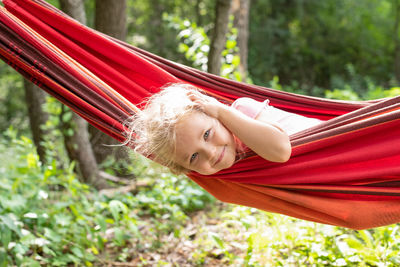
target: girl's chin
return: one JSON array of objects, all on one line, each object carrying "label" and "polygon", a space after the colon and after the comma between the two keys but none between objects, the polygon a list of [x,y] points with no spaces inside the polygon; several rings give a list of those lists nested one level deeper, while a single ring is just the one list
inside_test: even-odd
[{"label": "girl's chin", "polygon": [[217,169],[211,174],[214,174],[218,172],[229,168],[233,166],[232,165],[235,163],[235,159],[231,159],[233,160],[230,160]]},{"label": "girl's chin", "polygon": [[230,157],[223,160],[225,161],[220,162],[213,170],[203,171],[194,171],[202,175],[211,175],[219,172],[225,169],[227,169],[231,167],[235,162],[235,160],[236,160],[234,156],[228,156]]}]

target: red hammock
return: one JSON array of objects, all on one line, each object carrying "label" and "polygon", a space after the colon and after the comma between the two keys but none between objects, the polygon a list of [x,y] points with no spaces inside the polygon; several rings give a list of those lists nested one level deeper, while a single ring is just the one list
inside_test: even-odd
[{"label": "red hammock", "polygon": [[186,82],[201,88],[219,99],[230,102],[239,97],[247,96],[259,100],[269,99],[273,106],[302,115],[327,121],[317,126],[291,136],[293,151],[291,159],[283,164],[268,162],[255,155],[242,160],[230,168],[211,176],[203,176],[193,173],[188,176],[221,201],[244,205],[318,222],[358,229],[368,228],[400,222],[400,97],[375,101],[355,102],[330,100],[299,95],[232,81],[172,62],[114,39],[84,26],[42,0],[3,0],[6,9],[0,7],[0,57],[23,75],[57,98],[99,129],[123,142],[123,122],[138,109],[135,105],[167,83],[174,82]]}]

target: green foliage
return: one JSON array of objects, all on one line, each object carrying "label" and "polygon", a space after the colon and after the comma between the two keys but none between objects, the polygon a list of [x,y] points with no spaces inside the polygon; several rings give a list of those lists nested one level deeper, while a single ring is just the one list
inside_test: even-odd
[{"label": "green foliage", "polygon": [[[193,254],[194,261],[198,263],[207,263],[207,251],[216,252],[223,258],[224,266],[318,266],[398,266],[400,261],[400,238],[399,225],[394,225],[367,230],[357,231],[295,219],[282,215],[261,212],[251,208],[235,206],[229,206],[213,215],[222,220],[217,228],[203,240],[203,236],[197,240],[203,245]],[[207,231],[200,228],[198,232]],[[213,241],[207,243],[207,239]]]},{"label": "green foliage", "polygon": [[66,153],[64,142],[64,136],[73,134],[73,130],[71,128],[63,127],[63,123],[69,122],[72,116],[72,112],[65,106],[53,97],[47,95],[46,102],[42,108],[48,114],[48,118],[45,124],[40,126],[46,133],[42,144],[46,150],[46,161],[49,162],[56,160],[57,164],[57,168],[68,168],[70,164],[70,161]]},{"label": "green foliage", "polygon": [[371,82],[368,82],[368,88],[364,93],[359,94],[349,85],[345,85],[343,89],[325,90],[325,96],[326,98],[346,100],[356,101],[363,100],[369,100],[399,96],[400,94],[400,87],[393,87],[388,89],[384,89],[383,87],[375,85]]},{"label": "green foliage", "polygon": [[[396,86],[394,78],[395,35],[400,33],[395,33],[395,1],[389,0],[376,1],[372,0],[359,1],[353,0],[300,1],[269,0],[251,2],[249,33],[249,77],[255,84],[267,86],[274,76],[279,77],[282,85],[291,87],[310,95],[323,96],[324,91],[319,88],[344,88],[344,84],[349,84],[358,94],[364,92],[368,83],[361,77],[369,77],[374,83],[385,87]],[[189,65],[196,61],[195,68],[206,64],[203,48],[196,49],[197,43],[190,45],[191,41],[200,40],[197,36],[201,28],[203,37],[209,34],[213,26],[215,1],[210,0],[172,1],[136,1],[128,1],[129,9],[129,31],[132,38],[130,42],[143,48],[172,60]],[[223,69],[224,76],[239,80],[229,64],[235,65],[236,57],[228,58]],[[184,31],[194,35],[176,40],[175,36]],[[173,23],[181,25],[180,27],[171,27],[170,21],[161,20],[166,16],[173,17]],[[235,42],[235,34],[231,32],[227,38]],[[190,54],[183,57],[176,47]],[[182,28],[182,21],[187,21],[188,26]],[[236,56],[235,51],[228,53]],[[174,21],[176,17],[180,21]]]},{"label": "green foliage", "polygon": [[[23,266],[37,266],[41,265],[62,266],[70,264],[91,266],[98,258],[99,254],[108,249],[122,250],[130,244],[144,246],[139,229],[141,216],[152,216],[154,227],[152,231],[156,237],[163,233],[173,232],[176,237],[180,235],[179,226],[185,222],[189,212],[205,208],[207,204],[213,201],[209,194],[195,186],[194,183],[183,177],[177,177],[167,174],[161,176],[153,188],[144,188],[135,195],[129,194],[119,194],[112,197],[107,197],[92,190],[86,185],[79,182],[73,172],[73,164],[64,169],[58,168],[56,160],[52,159],[48,165],[41,166],[31,140],[24,136],[18,137],[16,132],[10,128],[0,139],[0,241],[0,266],[14,265]],[[154,179],[159,176],[147,161],[138,160],[136,173]],[[155,248],[163,243],[156,239],[152,241]]]},{"label": "green foliage", "polygon": [[12,125],[16,128],[20,130],[21,132],[28,133],[28,126],[27,111],[23,87],[23,78],[8,65],[1,61],[0,64],[0,109],[0,132],[4,132],[6,129]]},{"label": "green foliage", "polygon": [[[268,0],[252,2],[250,18],[249,61],[249,72],[255,83],[263,86],[275,76],[280,77],[282,84],[289,85],[294,81],[298,81],[300,89],[309,90],[316,86],[326,88],[343,88],[343,83],[351,84],[352,88],[359,93],[365,90],[367,84],[362,80],[357,80],[353,73],[359,73],[358,78],[367,76],[376,83],[387,88],[394,75],[393,69],[394,59],[394,35],[400,33],[394,33],[395,16],[394,11],[394,1],[387,0],[383,1],[366,0],[362,1],[334,0],[319,1],[315,0],[303,1]],[[306,94],[313,94],[310,90]]]},{"label": "green foliage", "polygon": [[206,72],[207,68],[208,54],[209,51],[210,41],[208,37],[204,28],[200,27],[195,23],[191,23],[188,19],[183,20],[177,16],[175,16],[164,14],[164,21],[167,23],[168,27],[172,28],[178,32],[177,39],[181,41],[179,44],[178,49],[179,52],[185,55],[185,58],[190,62],[192,66],[200,69]]},{"label": "green foliage", "polygon": [[[179,52],[185,55],[186,60],[194,67],[207,72],[208,53],[210,48],[210,40],[206,33],[206,30],[195,23],[190,22],[188,19],[183,20],[177,16],[175,16],[164,14],[164,19],[169,27],[175,29],[178,33],[177,37],[180,42],[178,48]],[[237,29],[233,27],[233,17],[230,17],[229,30],[226,41],[225,48],[222,53],[221,76],[227,78],[239,81],[243,80],[239,72],[240,57],[237,45]]]},{"label": "green foliage", "polygon": [[230,18],[230,22],[228,26],[227,40],[226,41],[225,48],[222,53],[221,76],[227,78],[238,81],[243,81],[239,70],[240,59],[239,50],[237,43],[237,38],[238,34],[237,29],[233,27],[233,19],[232,15]]},{"label": "green foliage", "polygon": [[348,100],[355,101],[360,100],[359,96],[349,87],[346,89],[341,89],[343,90],[337,89],[331,90],[327,90],[325,96],[326,98],[335,99]]},{"label": "green foliage", "polygon": [[147,212],[153,215],[158,216],[168,214],[168,217],[172,217],[172,219],[181,219],[184,214],[205,208],[207,204],[215,200],[210,195],[184,176],[177,177],[168,173],[162,173],[160,179],[157,184],[155,184],[150,192],[140,192],[137,196],[142,208],[146,208],[141,212]]},{"label": "green foliage", "polygon": [[[2,234],[8,236],[3,241],[3,248],[7,254],[4,261],[19,266],[31,266],[33,259],[56,266],[72,262],[78,263],[84,260],[93,261],[94,255],[88,252],[84,249],[92,247],[91,240],[86,237],[91,234],[92,228],[83,226],[94,224],[94,222],[84,217],[88,202],[83,195],[88,192],[88,187],[78,182],[74,177],[70,168],[65,171],[57,169],[55,161],[42,169],[31,140],[25,137],[18,139],[13,131],[9,129],[6,139],[2,139],[0,145],[1,155],[8,158],[1,161],[2,178],[1,185],[0,210]],[[68,188],[64,195],[59,195],[59,189]],[[50,254],[53,258],[47,258]]]},{"label": "green foliage", "polygon": [[209,12],[214,9],[215,0],[177,0],[173,1],[167,0],[153,0],[147,1],[133,0],[127,2],[128,6],[128,32],[132,37],[130,42],[156,54],[178,62],[187,63],[184,57],[176,51],[177,43],[176,39],[177,31],[167,25],[163,20],[164,14],[173,14],[178,17],[184,19],[194,22],[201,27],[210,29],[210,25],[214,18],[214,12]]}]

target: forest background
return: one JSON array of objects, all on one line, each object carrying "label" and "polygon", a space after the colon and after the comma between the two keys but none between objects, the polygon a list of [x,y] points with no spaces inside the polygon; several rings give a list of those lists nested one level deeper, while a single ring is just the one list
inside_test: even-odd
[{"label": "forest background", "polygon": [[[288,217],[261,212],[253,209],[220,203],[185,177],[172,175],[163,168],[119,147],[103,146],[116,143],[95,130],[66,108],[26,81],[6,64],[0,62],[0,266],[66,266],[292,266],[398,266],[400,245],[399,224],[363,231],[356,231],[297,220]],[[232,79],[296,93],[322,97],[355,100],[383,98],[400,94],[400,0],[156,0],[58,0],[47,1],[88,26],[171,60]]]}]

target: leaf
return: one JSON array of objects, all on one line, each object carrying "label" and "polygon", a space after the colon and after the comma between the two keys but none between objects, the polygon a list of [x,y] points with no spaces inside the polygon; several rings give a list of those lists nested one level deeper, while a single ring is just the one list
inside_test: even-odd
[{"label": "leaf", "polygon": [[350,247],[356,249],[363,249],[364,247],[363,243],[359,240],[354,237],[352,237],[348,238],[344,239],[344,240],[349,246]]},{"label": "leaf", "polygon": [[46,237],[51,240],[57,243],[61,241],[62,240],[62,236],[61,236],[57,233],[51,229],[50,228],[46,228],[44,229],[45,231],[45,235],[44,233],[45,237]]},{"label": "leaf", "polygon": [[235,40],[227,40],[226,44],[226,48],[228,49],[232,49],[236,47],[236,43],[237,44]]},{"label": "leaf", "polygon": [[191,210],[197,210],[201,209],[205,207],[205,203],[201,200],[199,199],[193,198],[191,201],[193,207],[191,207]]},{"label": "leaf", "polygon": [[4,267],[11,266],[7,263],[9,263],[7,258],[7,254],[1,247],[0,250],[0,267]]},{"label": "leaf", "polygon": [[23,261],[19,264],[22,266],[36,267],[40,267],[41,266],[39,262],[34,260],[34,259],[27,257],[25,257],[21,260]]},{"label": "leaf", "polygon": [[[77,219],[81,219],[83,220],[84,218],[80,213],[76,207],[76,205],[69,205],[69,207],[74,215],[75,215]],[[76,204],[78,204],[77,202]]]},{"label": "leaf", "polygon": [[178,47],[178,51],[182,53],[184,53],[188,51],[189,50],[189,46],[183,43],[180,43]]},{"label": "leaf", "polygon": [[105,221],[105,222],[110,224],[114,224],[115,222],[113,219],[109,218],[108,217]]},{"label": "leaf", "polygon": [[22,141],[26,144],[32,144],[32,140],[27,137],[23,136],[20,137]]},{"label": "leaf", "polygon": [[0,219],[8,228],[16,233],[20,236],[22,235],[20,230],[12,219],[6,214],[7,215],[0,215]]},{"label": "leaf", "polygon": [[57,224],[64,227],[69,225],[71,222],[71,216],[64,214],[56,214],[54,217],[56,224]]},{"label": "leaf", "polygon": [[99,216],[97,221],[100,227],[100,230],[103,232],[105,232],[107,228],[107,225],[106,218],[102,216]]},{"label": "leaf", "polygon": [[62,121],[65,122],[65,123],[70,121],[72,117],[73,113],[72,115],[72,112],[66,112],[64,113],[63,113],[62,117]]},{"label": "leaf", "polygon": [[67,258],[71,261],[75,263],[76,263],[80,262],[79,258],[72,254],[67,254],[65,255],[66,257]]},{"label": "leaf", "polygon": [[99,253],[98,249],[94,246],[92,245],[91,249],[93,253],[93,254],[98,255]]},{"label": "leaf", "polygon": [[108,241],[105,239],[104,240],[106,241],[103,241],[103,239],[99,234],[97,237],[97,245],[98,245],[100,249],[104,249],[104,242]]},{"label": "leaf", "polygon": [[15,245],[13,249],[13,251],[17,254],[19,254],[24,255],[29,249],[28,247],[22,244],[19,244],[19,243]]},{"label": "leaf", "polygon": [[368,230],[362,230],[358,232],[368,248],[372,248],[374,247],[373,242],[373,238],[371,234]]},{"label": "leaf", "polygon": [[118,245],[124,245],[125,241],[124,243],[124,232],[119,228],[115,228],[114,231],[115,240],[117,241]]},{"label": "leaf", "polygon": [[39,163],[38,158],[38,156],[36,154],[30,153],[26,156],[27,164],[28,168],[31,169],[37,168]]},{"label": "leaf", "polygon": [[0,202],[3,207],[12,211],[16,210],[21,209],[26,206],[26,200],[23,196],[16,194],[13,195],[12,194],[10,199],[2,198],[0,198]]},{"label": "leaf", "polygon": [[337,259],[334,263],[335,266],[346,266],[347,264],[345,259],[341,258]]},{"label": "leaf", "polygon": [[223,249],[224,247],[224,243],[222,239],[215,233],[212,233],[210,234],[214,241],[215,241],[219,248]]},{"label": "leaf", "polygon": [[5,227],[1,227],[4,229],[1,229],[0,238],[1,236],[1,242],[4,248],[7,248],[9,243],[11,242],[11,233],[12,235],[11,229]]},{"label": "leaf", "polygon": [[77,247],[73,247],[71,250],[74,254],[75,255],[80,258],[84,258],[84,254],[81,249]]},{"label": "leaf", "polygon": [[240,56],[238,55],[234,55],[232,59],[232,65],[237,66],[239,66],[240,62]]},{"label": "leaf", "polygon": [[126,212],[127,214],[127,207],[121,202],[117,200],[112,200],[109,204],[109,208],[115,221],[119,221],[120,220],[120,216],[119,213],[121,212],[125,214]]},{"label": "leaf", "polygon": [[69,128],[63,133],[67,136],[73,136],[74,134],[74,130],[71,128]]},{"label": "leaf", "polygon": [[56,254],[53,250],[46,246],[43,246],[43,252],[51,256],[55,257],[56,255]]}]

